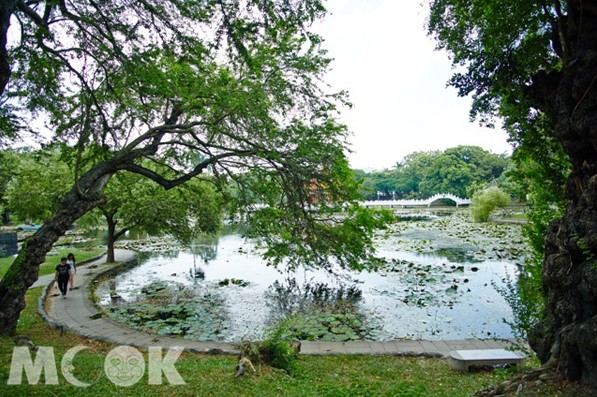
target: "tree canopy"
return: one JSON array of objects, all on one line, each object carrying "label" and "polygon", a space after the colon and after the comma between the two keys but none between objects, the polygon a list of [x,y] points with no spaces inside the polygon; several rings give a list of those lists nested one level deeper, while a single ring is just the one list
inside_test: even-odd
[{"label": "tree canopy", "polygon": [[61,161],[59,152],[55,150],[25,152],[20,154],[13,164],[14,168],[12,177],[7,184],[6,190],[1,196],[6,202],[6,206],[16,218],[22,221],[28,220],[42,223],[46,219],[50,217],[58,207],[63,197],[72,184],[72,175],[67,164]]},{"label": "tree canopy", "polygon": [[115,262],[114,243],[131,229],[145,232],[152,236],[170,235],[182,243],[188,243],[202,233],[214,234],[219,231],[222,221],[224,205],[224,200],[211,183],[197,180],[192,180],[171,190],[166,190],[140,175],[129,173],[119,173],[112,178],[104,191],[105,202],[83,217],[77,224],[95,228],[107,229],[107,262]]},{"label": "tree canopy", "polygon": [[[2,76],[8,83],[2,93],[4,114],[2,136],[10,139],[25,132],[23,120],[42,114],[51,133],[51,140],[70,148],[75,181],[54,214],[24,247],[0,284],[0,332],[13,332],[17,312],[22,311],[24,290],[37,278],[38,267],[50,246],[71,222],[106,202],[102,194],[111,177],[122,171],[140,175],[169,190],[195,179],[212,183],[223,191],[230,182],[258,194],[233,196],[241,208],[266,203],[266,207],[248,211],[254,234],[269,243],[265,256],[274,264],[361,268],[375,261],[371,242],[372,230],[384,220],[357,206],[357,187],[345,156],[346,127],[334,119],[346,101],[345,94],[327,92],[322,80],[330,61],[321,45],[323,40],[309,30],[312,22],[326,14],[320,1],[261,1],[231,2],[220,0],[205,2],[147,0],[102,2],[88,1],[62,1],[4,2],[0,12],[13,17],[16,39],[6,47],[12,74]],[[312,201],[313,189],[323,190],[326,200]],[[248,172],[256,177],[243,178]],[[346,210],[341,218],[335,213]]]},{"label": "tree canopy", "polygon": [[[72,143],[77,190],[83,194],[102,178],[119,171],[128,171],[144,176],[169,189],[202,175],[209,179],[234,180],[247,171],[260,175],[251,182],[269,184],[270,192],[247,184],[246,180],[239,186],[263,192],[259,202],[272,201],[264,196],[276,193],[277,205],[287,207],[278,214],[280,225],[308,217],[308,213],[298,209],[308,204],[309,188],[313,183],[323,183],[333,199],[351,199],[350,186],[344,183],[351,177],[344,154],[345,127],[333,120],[344,94],[324,93],[320,80],[330,61],[320,46],[322,39],[308,31],[309,24],[323,15],[324,9],[318,1],[296,2],[277,1],[234,3],[219,1],[205,3],[173,2],[50,2],[40,1],[26,4],[18,2],[12,12],[19,28],[15,46],[8,46],[13,71],[3,97],[15,116],[18,111],[45,114],[55,141]],[[86,187],[80,179],[98,172]],[[6,137],[19,132],[18,125],[12,130],[3,130]],[[303,234],[290,225],[293,234]]]}]

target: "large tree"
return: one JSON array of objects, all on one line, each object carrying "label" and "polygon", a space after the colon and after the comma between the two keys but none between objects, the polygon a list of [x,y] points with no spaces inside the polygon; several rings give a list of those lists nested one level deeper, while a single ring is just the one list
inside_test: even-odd
[{"label": "large tree", "polygon": [[107,229],[107,262],[115,262],[114,246],[117,240],[133,229],[143,231],[153,236],[169,235],[184,243],[188,243],[201,233],[213,234],[218,231],[222,223],[223,199],[211,183],[194,179],[173,189],[165,190],[148,179],[134,173],[119,173],[112,178],[104,191],[105,202],[84,217],[79,224]]},{"label": "large tree", "polygon": [[[77,226],[83,229],[107,229],[107,262],[115,262],[114,245],[117,240],[132,229],[148,233],[153,236],[170,235],[185,244],[201,233],[215,234],[221,225],[224,200],[214,186],[216,180],[202,181],[193,179],[184,184],[167,191],[149,179],[136,173],[122,172],[112,177],[103,192],[104,202],[77,221]],[[72,184],[72,174],[69,168],[68,155],[61,154],[59,147],[50,147],[41,150],[21,152],[19,162],[10,161],[9,152],[5,152],[8,165],[12,165],[14,169],[6,173],[11,177],[2,196],[13,216],[22,221],[31,220],[41,224],[51,217],[58,208],[65,193]]]},{"label": "large tree", "polygon": [[426,197],[438,193],[451,193],[461,197],[467,197],[467,193],[472,186],[479,185],[484,186],[501,176],[509,163],[507,156],[502,154],[494,154],[476,146],[458,146],[453,148],[449,148],[437,155],[429,165],[419,184],[419,192]]},{"label": "large tree", "polygon": [[[37,279],[39,265],[52,245],[76,219],[105,202],[102,192],[110,179],[118,172],[131,172],[145,177],[170,190],[194,178],[223,182],[238,179],[239,189],[251,189],[254,194],[234,196],[241,206],[263,204],[246,213],[253,222],[252,232],[269,243],[265,256],[274,264],[361,268],[372,260],[371,231],[379,221],[361,208],[341,203],[356,200],[357,188],[344,156],[346,129],[334,120],[344,95],[324,92],[321,79],[330,61],[321,47],[321,38],[309,31],[309,25],[326,12],[317,0],[181,1],[129,0],[102,1],[4,1],[0,10],[3,22],[7,13],[14,23],[14,44],[7,49],[12,74],[0,68],[2,81],[8,81],[2,97],[12,117],[44,115],[45,124],[51,128],[52,139],[73,149],[74,182],[57,210],[32,237],[27,240],[0,284],[0,334],[13,333],[29,286]],[[311,202],[312,189],[325,190],[325,200]],[[6,48],[0,40],[0,65]],[[6,133],[18,132],[19,123],[13,123],[14,128]],[[241,178],[251,172],[255,178]]]},{"label": "large tree", "polygon": [[566,192],[569,203],[562,218],[552,223],[547,233],[545,255],[542,267],[543,285],[547,300],[542,320],[530,342],[541,361],[571,380],[578,380],[593,387],[597,385],[597,99],[597,5],[594,1],[572,0],[567,1],[455,0],[436,0],[430,2],[429,28],[440,48],[446,49],[459,69],[450,82],[463,96],[472,94],[473,101],[472,116],[479,116],[481,121],[490,123],[495,116],[501,116],[514,142],[523,147],[539,147],[547,136],[560,142],[572,165],[572,170],[568,178]]}]

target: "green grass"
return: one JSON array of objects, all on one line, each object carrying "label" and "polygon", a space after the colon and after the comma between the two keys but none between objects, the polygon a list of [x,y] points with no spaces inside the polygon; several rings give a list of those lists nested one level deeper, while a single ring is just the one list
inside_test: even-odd
[{"label": "green grass", "polygon": [[[87,250],[83,250],[71,248],[63,248],[59,247],[51,251],[58,254],[52,255],[48,255],[46,258],[46,262],[40,265],[39,275],[41,276],[54,273],[56,265],[59,264],[61,257],[66,257],[69,252],[73,253],[78,262],[93,258],[105,252],[105,249],[98,249],[96,248]],[[0,258],[0,277],[4,276],[4,275],[14,260],[14,257],[10,257]]]},{"label": "green grass", "polygon": [[[231,356],[213,356],[185,353],[176,361],[176,368],[187,385],[169,385],[164,377],[164,385],[147,385],[147,369],[143,380],[130,387],[120,387],[112,384],[103,372],[104,358],[114,345],[88,340],[69,333],[60,336],[60,331],[49,328],[36,313],[36,301],[42,290],[37,288],[28,292],[27,307],[22,314],[17,333],[27,335],[39,346],[53,346],[59,375],[59,385],[45,385],[42,380],[39,385],[28,385],[24,377],[24,385],[7,385],[8,376],[14,343],[10,337],[0,337],[0,396],[24,396],[157,396],[335,396],[341,397],[354,396],[466,396],[490,384],[504,380],[510,375],[504,371],[462,374],[452,371],[444,359],[391,357],[387,356],[327,356],[319,357],[299,356],[296,373],[291,376],[268,367],[257,368],[258,375],[251,374],[239,380],[234,379],[236,358]],[[75,355],[73,375],[82,382],[93,383],[91,387],[81,388],[70,385],[60,374],[60,361],[67,350],[79,344],[89,347]]]}]

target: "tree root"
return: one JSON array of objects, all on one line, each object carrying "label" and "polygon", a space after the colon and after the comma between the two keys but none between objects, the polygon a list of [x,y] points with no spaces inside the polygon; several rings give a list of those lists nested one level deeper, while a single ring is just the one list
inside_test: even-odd
[{"label": "tree root", "polygon": [[585,387],[579,384],[565,381],[557,371],[555,365],[547,364],[537,369],[529,371],[496,385],[491,385],[477,392],[472,396],[479,397],[534,396],[540,397],[551,395],[557,391],[557,395],[561,396],[578,397],[597,397],[597,390]]}]

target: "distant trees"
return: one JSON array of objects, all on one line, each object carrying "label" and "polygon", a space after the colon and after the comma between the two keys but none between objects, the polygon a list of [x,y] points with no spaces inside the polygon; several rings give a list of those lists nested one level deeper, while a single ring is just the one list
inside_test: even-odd
[{"label": "distant trees", "polygon": [[361,171],[356,176],[362,179],[363,196],[367,199],[378,199],[378,191],[384,199],[420,198],[424,198],[439,193],[451,193],[463,198],[468,196],[468,191],[471,186],[483,186],[502,175],[504,171],[510,164],[510,160],[505,154],[495,154],[476,146],[460,146],[440,151],[414,152],[408,155],[393,169],[368,173]]},{"label": "distant trees", "polygon": [[0,223],[5,224],[9,222],[9,210],[7,206],[7,201],[5,193],[9,183],[15,174],[16,166],[18,163],[18,153],[13,151],[0,151],[0,213],[2,218]]}]

